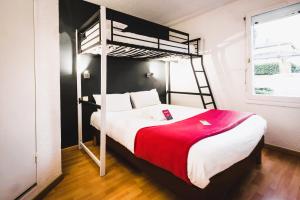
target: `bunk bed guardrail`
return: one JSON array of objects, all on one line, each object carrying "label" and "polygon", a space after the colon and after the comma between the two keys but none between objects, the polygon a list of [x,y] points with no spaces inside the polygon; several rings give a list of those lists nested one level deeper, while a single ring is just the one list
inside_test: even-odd
[{"label": "bunk bed guardrail", "polygon": [[[127,25],[117,21],[106,19],[107,33],[107,40],[108,50],[107,52],[109,56],[139,58],[156,58],[177,56],[188,58],[191,56],[196,57],[200,57],[200,38],[198,38],[191,40],[189,34],[184,32],[169,28],[168,29],[169,35],[168,40],[157,37],[151,37],[138,34],[132,32],[126,31]],[[78,36],[79,40],[78,45],[78,52],[82,54],[86,53],[99,54],[101,49],[100,33],[99,29],[101,26],[99,23],[99,12],[97,12],[84,24],[79,29]]]}]

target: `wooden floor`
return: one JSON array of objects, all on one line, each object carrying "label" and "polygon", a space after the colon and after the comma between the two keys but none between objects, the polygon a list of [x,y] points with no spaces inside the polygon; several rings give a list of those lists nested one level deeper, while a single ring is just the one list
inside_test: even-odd
[{"label": "wooden floor", "polygon": [[[119,200],[128,199],[156,200],[173,199],[179,199],[173,193],[165,189],[157,183],[151,181],[148,176],[136,170],[121,160],[116,158],[116,156],[108,151],[107,158],[107,175],[104,177],[99,177],[99,169],[87,155],[83,151],[75,150],[67,150],[62,153],[64,178],[62,182],[47,195],[45,199],[52,200],[63,199],[82,199],[86,200],[91,199],[104,200],[115,199]],[[300,158],[288,155],[280,152],[264,149],[263,154],[262,165],[251,172],[248,176],[244,178],[239,188],[236,189],[236,193],[232,196],[234,200],[262,200],[300,200]],[[92,150],[98,152],[98,147],[90,146]]]}]

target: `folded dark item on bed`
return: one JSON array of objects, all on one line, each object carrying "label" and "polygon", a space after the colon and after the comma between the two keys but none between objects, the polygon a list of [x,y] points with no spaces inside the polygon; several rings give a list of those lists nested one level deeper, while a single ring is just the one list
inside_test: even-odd
[{"label": "folded dark item on bed", "polygon": [[136,156],[147,161],[172,173],[188,183],[190,183],[187,172],[187,161],[189,150],[192,145],[205,138],[219,134],[235,127],[254,114],[249,113],[224,110],[209,110],[209,111],[181,121],[165,125],[146,127],[139,130],[135,138],[135,143],[134,152]]}]

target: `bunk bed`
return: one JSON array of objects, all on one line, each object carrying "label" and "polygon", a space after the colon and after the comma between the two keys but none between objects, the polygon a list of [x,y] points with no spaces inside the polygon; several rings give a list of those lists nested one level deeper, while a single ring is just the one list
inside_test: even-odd
[{"label": "bunk bed", "polygon": [[[200,95],[204,108],[208,105],[212,105],[216,107],[203,64],[203,58],[200,52],[200,39],[191,40],[189,34],[134,17],[128,20],[131,16],[100,6],[100,11],[96,13],[76,31],[76,55],[83,54],[94,54],[101,55],[101,73],[99,74],[101,78],[101,106],[91,101],[84,100],[81,96],[81,72],[77,70],[78,117],[78,140],[79,148],[85,150],[100,168],[100,176],[105,176],[105,163],[106,145],[115,152],[141,170],[146,172],[173,191],[184,197],[195,199],[222,199],[226,198],[229,192],[239,181],[241,176],[255,165],[261,163],[261,153],[264,143],[264,138],[262,137],[252,152],[245,159],[241,160],[225,170],[212,177],[208,186],[202,189],[192,184],[188,184],[169,172],[146,161],[137,157],[123,145],[117,142],[107,135],[106,81],[107,63],[107,56],[119,57],[140,58],[156,59],[161,58],[167,59],[184,58],[190,59],[199,93],[180,92],[176,91],[170,91],[170,77],[168,84],[168,102],[170,103],[172,93]],[[85,145],[82,139],[82,105],[93,106],[96,110],[100,109],[100,116],[98,120],[100,133],[100,160]],[[200,86],[196,73],[198,72],[204,73],[207,86]],[[193,58],[201,58],[202,70],[200,71],[195,70],[193,63]],[[203,96],[210,96],[212,101],[206,103]],[[170,72],[170,63],[168,62],[168,71]],[[140,29],[148,29],[147,31],[141,32]],[[209,89],[205,94],[203,88]]]},{"label": "bunk bed", "polygon": [[[99,30],[103,30],[102,25],[104,29],[107,41],[107,55],[110,56],[120,57],[143,58],[176,57],[176,56],[183,57],[200,57],[199,52],[200,38],[192,40],[189,39],[189,34],[173,29],[165,27],[165,30],[159,30],[163,33],[157,35],[153,34],[148,35],[136,33],[130,28],[132,25],[120,22],[120,19],[116,19],[112,16],[117,16],[119,12],[107,8],[108,15],[106,15],[112,19],[107,18],[103,26],[99,21],[99,13],[95,13],[79,30],[79,45],[78,43],[79,53],[83,54],[87,53],[96,54],[101,54],[101,44],[99,35],[101,35]],[[135,24],[133,26],[140,26]],[[102,29],[99,29],[100,25]],[[137,29],[140,27],[134,27]]]}]

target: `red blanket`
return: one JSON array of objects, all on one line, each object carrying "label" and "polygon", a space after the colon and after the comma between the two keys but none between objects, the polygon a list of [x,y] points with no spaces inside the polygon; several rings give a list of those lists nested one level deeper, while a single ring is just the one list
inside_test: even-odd
[{"label": "red blanket", "polygon": [[[136,156],[145,160],[170,172],[187,182],[190,183],[187,173],[187,160],[190,147],[197,142],[205,138],[219,134],[235,127],[254,114],[233,111],[219,110],[209,110],[209,111],[181,121],[170,124],[157,126],[147,127],[140,129],[137,134],[135,140],[135,147],[134,151]],[[211,125],[204,125],[206,121]]]}]

